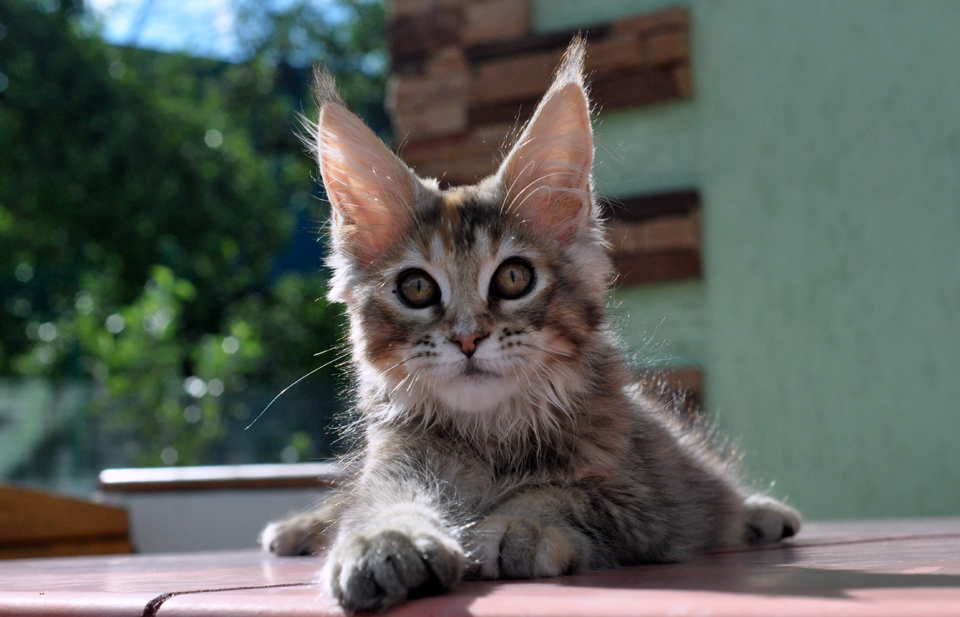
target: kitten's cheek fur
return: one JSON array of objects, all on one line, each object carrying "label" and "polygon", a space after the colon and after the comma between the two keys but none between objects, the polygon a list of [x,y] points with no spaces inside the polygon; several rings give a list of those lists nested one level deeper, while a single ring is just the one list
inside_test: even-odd
[{"label": "kitten's cheek fur", "polygon": [[448,590],[462,579],[465,559],[463,551],[458,542],[441,532],[427,531],[413,534],[393,529],[382,529],[366,534],[355,534],[344,539],[331,550],[320,574],[321,581],[345,609],[352,611],[375,610],[385,609],[406,599],[440,593]]},{"label": "kitten's cheek fur", "polygon": [[581,534],[572,529],[555,526],[544,526],[531,517],[495,515],[488,518],[481,524],[474,537],[473,555],[476,562],[470,574],[478,578],[491,579],[507,578],[513,579],[553,577],[581,572],[587,569],[589,561],[589,544]]}]

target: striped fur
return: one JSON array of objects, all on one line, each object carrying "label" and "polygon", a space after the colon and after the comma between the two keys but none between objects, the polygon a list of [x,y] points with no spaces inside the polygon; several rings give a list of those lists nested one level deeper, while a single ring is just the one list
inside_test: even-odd
[{"label": "striped fur", "polygon": [[[363,441],[352,462],[351,480],[316,513],[268,526],[262,543],[281,554],[317,551],[329,540],[321,580],[348,610],[380,609],[410,597],[447,590],[463,577],[524,578],[685,559],[701,552],[781,539],[799,530],[799,515],[788,506],[749,491],[700,430],[683,424],[637,386],[604,308],[612,274],[591,181],[592,141],[588,104],[582,78],[584,47],[579,40],[573,42],[550,90],[497,174],[473,186],[442,190],[436,181],[419,179],[343,106],[326,77],[320,80],[321,117],[317,127],[319,162],[334,212],[331,298],[346,302],[357,382],[357,426]],[[491,292],[491,279],[499,265],[514,257],[533,267],[533,287],[522,297],[507,300]],[[413,309],[398,296],[398,279],[413,268],[424,272],[439,286],[440,303]],[[475,341],[471,351],[457,340]]]}]

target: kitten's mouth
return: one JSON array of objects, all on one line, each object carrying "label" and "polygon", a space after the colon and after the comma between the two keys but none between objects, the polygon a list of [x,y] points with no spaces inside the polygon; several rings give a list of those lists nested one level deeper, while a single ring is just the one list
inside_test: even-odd
[{"label": "kitten's mouth", "polygon": [[462,377],[493,377],[497,376],[495,373],[481,368],[473,361],[468,359],[461,373]]}]

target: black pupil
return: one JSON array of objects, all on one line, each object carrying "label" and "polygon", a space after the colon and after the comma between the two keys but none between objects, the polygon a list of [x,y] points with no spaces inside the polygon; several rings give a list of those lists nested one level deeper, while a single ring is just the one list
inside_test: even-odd
[{"label": "black pupil", "polygon": [[502,297],[509,299],[519,298],[529,291],[532,283],[532,271],[529,267],[522,263],[509,262],[501,265],[493,280],[493,290]]}]

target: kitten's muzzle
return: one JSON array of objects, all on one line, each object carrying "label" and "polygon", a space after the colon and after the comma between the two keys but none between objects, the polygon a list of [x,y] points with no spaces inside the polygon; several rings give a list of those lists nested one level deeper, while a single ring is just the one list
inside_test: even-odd
[{"label": "kitten's muzzle", "polygon": [[458,346],[461,352],[468,358],[472,357],[475,352],[479,342],[488,337],[490,333],[473,333],[471,334],[459,335],[451,337],[450,341]]}]

